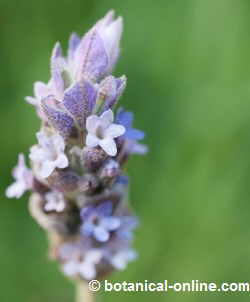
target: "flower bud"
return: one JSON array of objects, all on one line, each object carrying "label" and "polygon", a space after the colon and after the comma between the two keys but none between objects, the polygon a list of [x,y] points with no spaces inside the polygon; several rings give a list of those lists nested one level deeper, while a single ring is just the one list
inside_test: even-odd
[{"label": "flower bud", "polygon": [[80,178],[75,172],[71,171],[68,169],[62,170],[56,169],[48,178],[47,180],[49,185],[60,192],[66,193],[70,193],[76,191],[78,188],[80,182]]},{"label": "flower bud", "polygon": [[120,173],[120,167],[118,162],[112,159],[110,159],[106,161],[100,170],[98,174],[103,184],[103,185],[112,183],[119,175]]},{"label": "flower bud", "polygon": [[103,163],[108,156],[101,148],[95,148],[85,147],[83,150],[83,158],[84,164],[87,170],[91,171],[95,171],[100,168]]}]

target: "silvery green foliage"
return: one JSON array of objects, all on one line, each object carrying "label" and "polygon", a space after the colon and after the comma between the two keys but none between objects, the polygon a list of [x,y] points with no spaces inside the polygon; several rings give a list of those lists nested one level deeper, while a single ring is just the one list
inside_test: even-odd
[{"label": "silvery green foliage", "polygon": [[131,154],[144,154],[148,149],[138,141],[144,138],[143,132],[133,128],[133,114],[122,109],[114,110],[126,86],[126,76],[116,78],[111,74],[120,53],[120,41],[123,25],[121,17],[115,19],[113,12],[109,12],[105,17],[96,23],[94,27],[81,38],[74,34],[70,37],[68,53],[64,57],[59,42],[53,49],[51,60],[51,78],[48,83],[36,82],[34,86],[34,96],[25,99],[34,106],[41,121],[41,128],[37,135],[37,143],[29,149],[30,169],[26,167],[24,155],[19,155],[19,161],[13,172],[14,182],[6,191],[6,196],[19,198],[27,190],[32,192],[30,199],[30,211],[39,224],[47,231],[51,240],[51,254],[61,265],[63,271],[67,276],[88,280],[105,276],[112,271],[124,269],[128,263],[136,258],[136,252],[130,247],[134,229],[137,225],[137,220],[132,214],[127,201],[128,178],[123,174],[123,167]]}]

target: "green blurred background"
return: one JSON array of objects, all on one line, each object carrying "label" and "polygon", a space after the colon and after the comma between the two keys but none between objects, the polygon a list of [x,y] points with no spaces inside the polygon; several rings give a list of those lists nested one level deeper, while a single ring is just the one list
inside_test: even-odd
[{"label": "green blurred background", "polygon": [[[0,114],[1,146],[0,169],[1,173],[0,234],[0,302],[35,302],[74,301],[74,287],[59,272],[56,264],[47,260],[47,241],[43,232],[27,213],[27,195],[20,200],[7,200],[4,195],[5,188],[11,181],[10,171],[16,163],[18,152],[26,152],[34,142],[39,123],[33,108],[24,102],[24,96],[32,94],[32,85],[35,80],[47,81],[49,77],[49,60],[52,47],[57,40],[61,41],[65,50],[69,34],[73,31],[82,34],[111,8],[124,17],[125,29],[122,45],[122,54],[115,75],[127,74],[128,86],[122,102],[125,107],[136,112],[136,127],[146,130],[150,153],[145,157],[134,157],[127,167],[131,177],[131,201],[142,222],[136,236],[135,244],[140,254],[138,261],[129,265],[127,271],[113,274],[112,281],[165,280],[184,282],[194,279],[217,282],[238,282],[250,280],[250,187],[249,183],[250,169],[250,0],[166,0],[150,1],[84,0],[38,1],[0,0],[0,81],[1,109]],[[168,293],[112,293],[103,294],[103,301],[185,301],[249,301],[249,293]]]}]

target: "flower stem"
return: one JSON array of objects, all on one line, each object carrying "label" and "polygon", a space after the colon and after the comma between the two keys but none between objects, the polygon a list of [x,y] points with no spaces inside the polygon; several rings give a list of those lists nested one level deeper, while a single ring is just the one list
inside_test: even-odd
[{"label": "flower stem", "polygon": [[94,302],[95,300],[94,293],[89,290],[88,285],[86,282],[81,281],[81,282],[76,283],[76,302]]}]

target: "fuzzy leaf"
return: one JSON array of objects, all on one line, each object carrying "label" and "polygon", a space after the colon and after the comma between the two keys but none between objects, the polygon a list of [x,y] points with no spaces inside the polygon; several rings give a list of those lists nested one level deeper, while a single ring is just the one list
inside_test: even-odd
[{"label": "fuzzy leaf", "polygon": [[78,47],[77,52],[76,61],[80,64],[77,68],[77,79],[80,80],[84,77],[88,78],[92,80],[96,81],[102,77],[105,73],[108,67],[109,62],[107,54],[102,40],[100,36],[96,30],[92,30],[88,32],[82,40]]},{"label": "fuzzy leaf", "polygon": [[96,90],[94,86],[90,83],[87,81],[83,81],[81,84],[79,83],[75,85],[66,92],[64,98],[63,103],[65,107],[72,115],[78,123],[81,128],[84,128],[87,117],[90,115],[94,107],[96,99]]},{"label": "fuzzy leaf", "polygon": [[49,122],[59,133],[61,135],[65,138],[76,137],[77,135],[77,130],[75,126],[74,121],[66,112],[64,112],[58,102],[50,96],[42,100],[42,108],[44,113],[47,117]]}]

